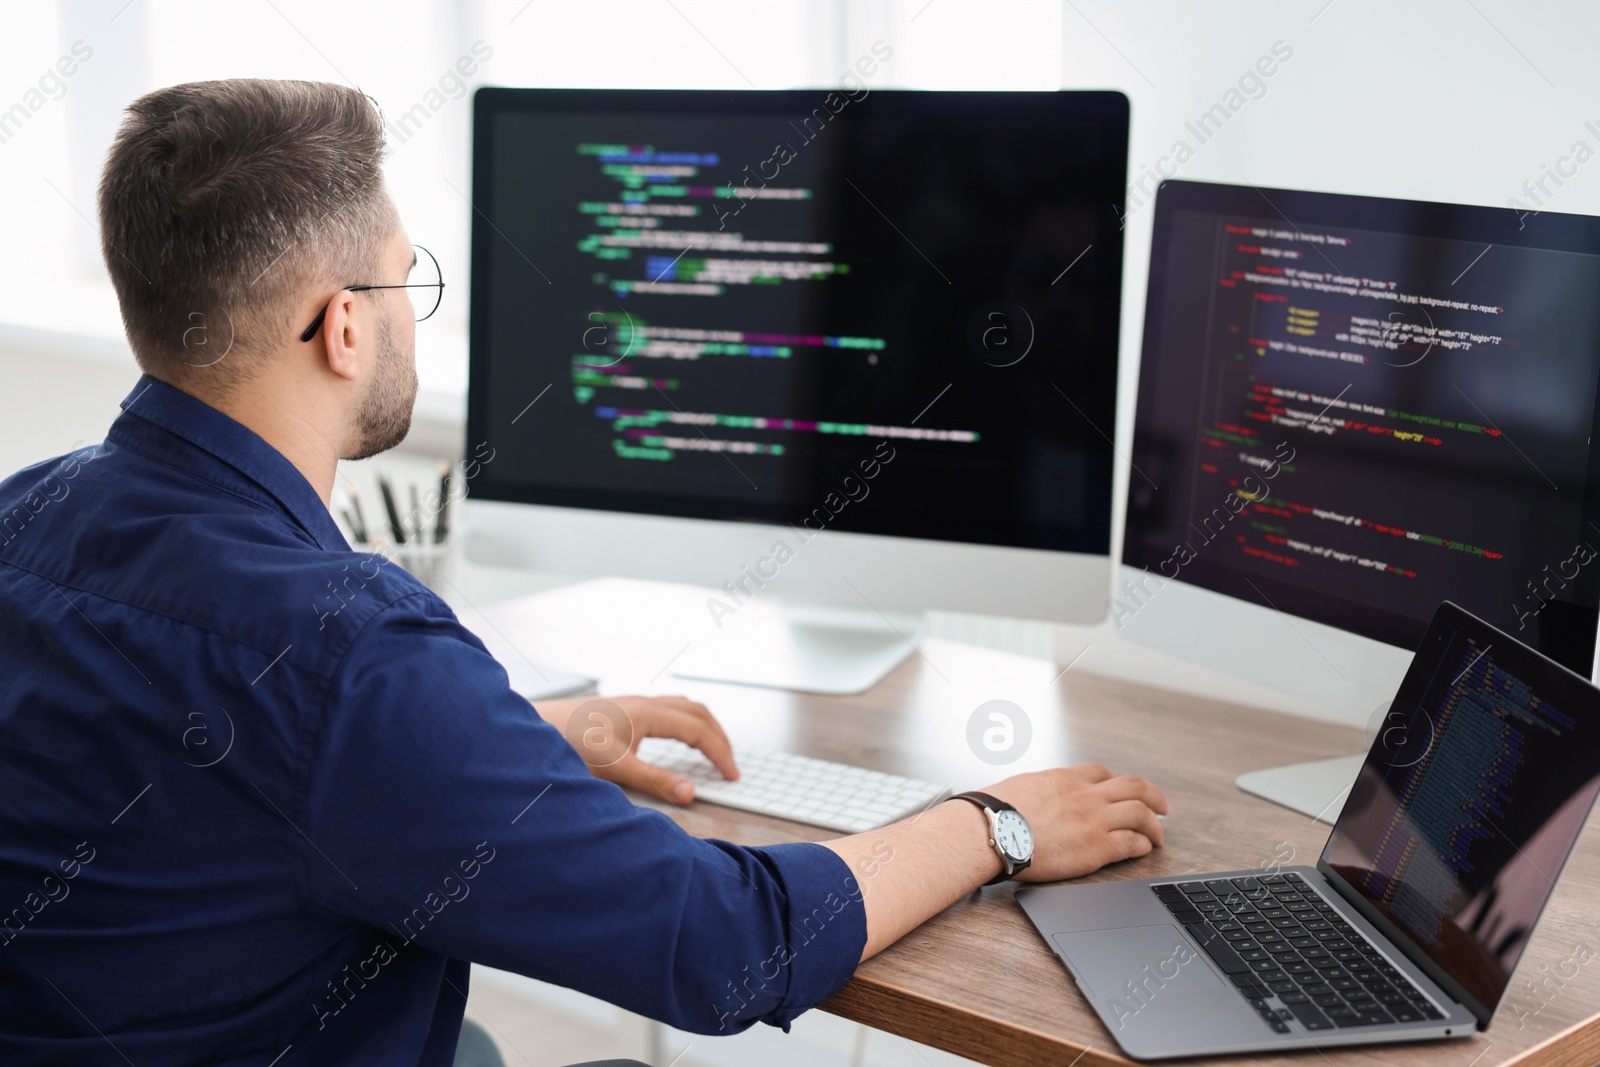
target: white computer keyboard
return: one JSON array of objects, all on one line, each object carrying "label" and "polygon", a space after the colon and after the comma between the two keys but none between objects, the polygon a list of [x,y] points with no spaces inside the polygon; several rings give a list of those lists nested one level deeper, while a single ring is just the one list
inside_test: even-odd
[{"label": "white computer keyboard", "polygon": [[848,833],[862,832],[920,812],[951,794],[947,786],[823,760],[782,753],[742,750],[736,753],[741,778],[728,782],[700,752],[679,741],[648,737],[640,743],[639,758],[670,769],[694,782],[697,799],[743,810],[785,818]]}]

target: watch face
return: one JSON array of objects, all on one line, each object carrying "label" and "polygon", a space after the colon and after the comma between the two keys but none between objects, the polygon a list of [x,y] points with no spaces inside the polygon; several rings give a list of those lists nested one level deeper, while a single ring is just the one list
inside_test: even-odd
[{"label": "watch face", "polygon": [[1015,861],[1031,860],[1034,847],[1034,843],[1030,828],[1026,820],[1015,810],[1004,810],[996,814],[996,842],[1006,855]]}]

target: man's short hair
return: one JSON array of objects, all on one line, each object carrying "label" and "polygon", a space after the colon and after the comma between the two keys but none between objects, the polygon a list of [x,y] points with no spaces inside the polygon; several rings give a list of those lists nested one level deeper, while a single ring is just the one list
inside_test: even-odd
[{"label": "man's short hair", "polygon": [[294,339],[304,325],[290,318],[308,292],[376,281],[382,246],[400,227],[382,178],[383,123],[374,101],[354,89],[332,83],[255,79],[231,79],[178,85],[149,93],[130,105],[107,158],[99,190],[102,250],[116,292],[129,342],[140,368],[163,381],[208,396],[225,395],[260,371],[262,354]]}]

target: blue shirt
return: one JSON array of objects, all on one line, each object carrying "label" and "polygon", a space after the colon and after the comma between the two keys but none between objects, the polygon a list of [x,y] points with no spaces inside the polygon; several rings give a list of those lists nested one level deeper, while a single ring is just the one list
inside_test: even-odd
[{"label": "blue shirt", "polygon": [[181,390],[142,376],[102,443],[30,467],[0,482],[0,1063],[449,1065],[458,1036],[471,960],[560,984],[691,1031],[729,1034],[760,1020],[781,1025],[835,993],[853,972],[867,935],[859,885],[836,853],[808,843],[754,849],[693,837],[592,774],[565,738],[509,687],[506,673],[440,599],[383,556],[352,552],[318,495],[286,458],[249,429]]}]

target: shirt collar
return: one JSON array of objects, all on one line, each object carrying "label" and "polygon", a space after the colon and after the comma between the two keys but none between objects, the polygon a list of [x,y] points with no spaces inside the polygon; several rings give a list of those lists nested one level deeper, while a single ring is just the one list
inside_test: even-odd
[{"label": "shirt collar", "polygon": [[171,385],[144,373],[120,406],[123,410],[109,429],[107,439],[143,453],[293,519],[320,549],[349,551],[349,546],[322,500],[299,470],[280,452],[252,430],[217,409]]}]

